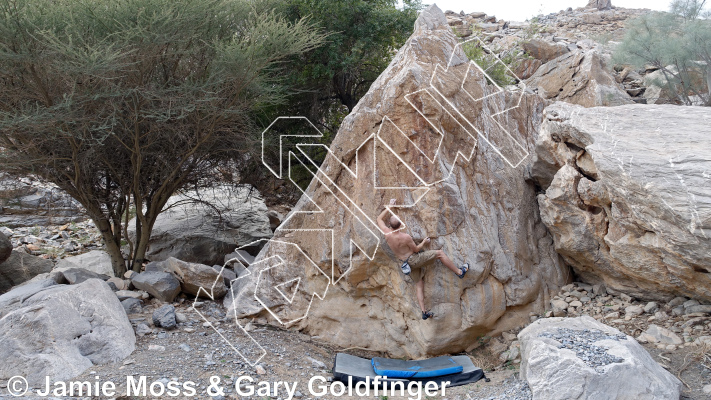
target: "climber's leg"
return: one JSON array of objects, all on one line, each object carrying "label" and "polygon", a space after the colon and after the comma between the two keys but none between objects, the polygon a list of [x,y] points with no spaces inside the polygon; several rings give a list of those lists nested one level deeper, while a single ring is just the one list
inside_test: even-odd
[{"label": "climber's leg", "polygon": [[462,272],[462,270],[456,266],[450,258],[441,250],[437,250],[437,259],[439,259],[442,263],[443,264],[453,272],[459,276]]},{"label": "climber's leg", "polygon": [[424,281],[425,280],[421,279],[416,283],[416,289],[417,299],[422,312],[426,312],[426,310],[424,300]]}]

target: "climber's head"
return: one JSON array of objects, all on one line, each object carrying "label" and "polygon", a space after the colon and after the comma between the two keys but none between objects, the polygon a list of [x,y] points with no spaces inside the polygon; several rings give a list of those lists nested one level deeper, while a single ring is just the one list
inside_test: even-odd
[{"label": "climber's head", "polygon": [[395,230],[399,229],[401,225],[401,221],[396,217],[395,216],[391,216],[390,220],[390,224],[391,228]]}]

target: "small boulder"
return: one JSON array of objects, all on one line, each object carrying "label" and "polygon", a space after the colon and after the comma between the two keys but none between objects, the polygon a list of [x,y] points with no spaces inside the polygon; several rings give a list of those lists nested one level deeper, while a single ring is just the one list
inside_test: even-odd
[{"label": "small boulder", "polygon": [[117,290],[126,290],[127,288],[125,281],[122,279],[114,277],[112,277],[107,280],[107,283],[113,283]]},{"label": "small boulder", "polygon": [[51,272],[53,265],[51,260],[45,259],[17,251],[11,251],[10,255],[4,262],[0,263],[0,294],[8,291],[13,287],[32,279],[36,276],[41,274]]},{"label": "small boulder", "polygon": [[214,265],[213,268],[216,271],[223,277],[225,285],[230,286],[232,281],[236,279],[237,278],[237,274],[229,268],[220,266],[218,265]]},{"label": "small boulder", "polygon": [[142,303],[140,300],[133,298],[129,298],[122,301],[121,302],[122,305],[127,314],[137,314],[142,312],[143,311],[142,307]]},{"label": "small boulder", "polygon": [[86,269],[76,268],[68,268],[66,269],[55,269],[52,273],[60,273],[69,284],[73,285],[77,284],[82,283],[90,279],[99,279],[105,281],[109,279],[109,276],[101,274],[96,273]]},{"label": "small boulder", "polygon": [[696,305],[685,308],[685,312],[686,314],[699,313],[711,313],[711,305]]},{"label": "small boulder", "polygon": [[[599,322],[587,316],[576,318],[548,318],[535,321],[519,333],[522,358],[520,374],[522,379],[526,380],[535,399],[559,400],[568,399],[590,400],[605,399],[678,399],[681,393],[681,382],[657,363],[641,345],[618,330]],[[561,336],[571,336],[575,339],[555,338]]]},{"label": "small boulder", "polygon": [[678,296],[680,297],[676,297],[670,301],[669,300],[668,306],[672,308],[682,305],[688,300],[686,297],[684,297]]},{"label": "small boulder", "polygon": [[74,268],[84,269],[92,272],[110,277],[114,277],[114,272],[109,254],[101,250],[93,250],[83,254],[62,259],[56,264],[55,269]]},{"label": "small boulder", "polygon": [[155,310],[152,317],[153,322],[156,327],[162,327],[167,329],[171,329],[175,328],[177,324],[176,321],[175,309],[171,304],[167,304]]},{"label": "small boulder", "polygon": [[644,312],[649,314],[653,314],[659,310],[659,305],[655,302],[649,302],[645,305],[644,310]]},{"label": "small boulder", "polygon": [[533,39],[523,43],[523,50],[534,59],[539,60],[543,63],[546,63],[568,52],[567,46],[559,43],[553,43],[540,39]]},{"label": "small boulder", "polygon": [[137,336],[144,336],[153,333],[153,329],[151,329],[148,325],[144,323],[141,323],[136,326],[135,332]]},{"label": "small boulder", "polygon": [[642,307],[636,305],[632,305],[625,308],[625,315],[633,318],[634,317],[641,315],[644,311]]},{"label": "small boulder", "polygon": [[665,328],[653,324],[649,325],[648,329],[637,338],[650,343],[657,343],[667,345],[679,345],[683,343],[683,340],[677,335],[673,332]]},{"label": "small boulder", "polygon": [[[152,262],[146,267],[146,271],[163,271],[175,274],[180,281],[182,291],[195,296],[208,297],[212,296],[215,299],[223,298],[227,291],[227,288],[223,279],[219,279],[219,272],[208,266],[202,264],[185,262],[172,257],[164,261],[160,262]],[[204,289],[201,292],[200,288]]]},{"label": "small boulder", "polygon": [[148,271],[136,275],[132,280],[133,285],[137,288],[145,291],[154,297],[165,302],[172,302],[180,292],[181,285],[179,280],[171,273],[154,271]]}]

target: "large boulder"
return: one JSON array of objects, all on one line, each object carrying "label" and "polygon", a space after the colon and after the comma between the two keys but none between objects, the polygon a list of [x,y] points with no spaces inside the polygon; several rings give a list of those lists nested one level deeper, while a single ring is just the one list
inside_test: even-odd
[{"label": "large boulder", "polygon": [[[532,152],[544,102],[533,94],[498,89],[467,59],[441,11],[434,5],[421,12],[413,34],[341,126],[317,179],[313,180],[300,200],[244,274],[240,274],[232,286],[235,296],[227,296],[228,315],[253,316],[270,323],[284,323],[342,347],[363,347],[401,357],[417,357],[462,351],[478,344],[478,338],[530,322],[528,312],[541,312],[570,275],[553,249],[552,239],[540,221],[535,203],[536,187],[523,179],[527,152]],[[422,321],[411,277],[403,275],[374,220],[392,197],[407,208],[394,209],[417,241],[433,236],[429,249],[442,249],[458,264],[468,262],[472,269],[464,279],[460,279],[438,262],[425,273],[426,302],[435,318]],[[282,152],[285,178],[288,166],[309,162],[297,148]],[[309,125],[304,125],[304,134],[314,134]]]},{"label": "large boulder", "polygon": [[73,378],[94,365],[119,361],[131,354],[135,348],[135,337],[132,327],[120,302],[104,281],[93,279],[77,285],[58,285],[52,280],[39,281],[20,287],[0,296],[0,360],[0,381],[18,375],[25,377],[31,385],[38,385],[48,377],[53,383]]},{"label": "large boulder", "polygon": [[13,249],[12,243],[10,241],[4,233],[0,232],[0,265],[9,258]]},{"label": "large boulder", "polygon": [[711,128],[708,111],[704,108],[663,105],[634,105],[605,108],[585,108],[557,102],[546,109],[546,116],[537,143],[531,174],[546,192],[537,197],[542,219],[554,236],[557,250],[584,281],[591,283],[604,282],[609,291],[623,292],[638,299],[667,300],[679,295],[711,301],[711,174]]},{"label": "large boulder", "polygon": [[[225,255],[233,251],[237,247],[272,236],[267,208],[263,199],[257,191],[250,187],[233,187],[222,186],[214,188],[172,196],[155,222],[146,255],[149,260],[162,261],[171,257],[190,262],[196,262],[209,265],[221,264]],[[129,236],[135,239],[135,222],[129,222]],[[253,247],[254,255],[259,249]]]},{"label": "large boulder", "polygon": [[616,81],[604,61],[599,52],[595,49],[582,50],[578,49],[564,54],[542,65],[531,78],[525,80],[526,84],[546,99],[554,101],[563,101],[588,107],[601,106],[613,106],[633,103],[631,98]]},{"label": "large boulder", "polygon": [[217,279],[220,275],[220,270],[216,270],[210,266],[182,261],[171,257],[164,261],[160,262],[151,262],[146,267],[146,272],[155,271],[168,272],[174,274],[180,282],[182,292],[196,296],[207,297],[212,297],[215,299],[221,298],[226,294],[227,290],[224,280]]},{"label": "large boulder", "polygon": [[0,263],[0,293],[5,293],[13,287],[29,280],[40,274],[48,273],[53,269],[53,262],[50,260],[16,251],[12,251],[10,255],[4,262]]},{"label": "large boulder", "polygon": [[68,257],[64,258],[57,262],[55,269],[60,270],[67,268],[78,268],[87,270],[97,274],[105,275],[109,277],[113,277],[115,276],[109,254],[102,250],[93,250],[77,256]]},{"label": "large boulder", "polygon": [[527,381],[534,398],[553,400],[578,399],[582,400],[613,399],[640,400],[656,400],[679,399],[681,391],[681,382],[657,363],[639,343],[614,328],[598,322],[590,317],[584,316],[577,318],[551,318],[539,319],[520,332],[518,336],[522,348],[521,377]]}]

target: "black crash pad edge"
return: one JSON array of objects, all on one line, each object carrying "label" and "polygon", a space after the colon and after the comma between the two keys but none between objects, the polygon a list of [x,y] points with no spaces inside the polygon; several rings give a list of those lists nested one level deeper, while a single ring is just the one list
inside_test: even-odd
[{"label": "black crash pad edge", "polygon": [[[430,382],[435,382],[440,388],[445,382],[449,382],[446,387],[454,387],[476,382],[482,379],[489,381],[486,377],[483,370],[475,367],[473,370],[466,368],[460,373],[442,376],[425,378],[414,378],[410,379],[400,378],[395,378],[384,380],[379,380],[379,387],[388,388],[393,382],[403,382],[406,390],[409,382],[421,382],[423,385]],[[367,377],[369,377],[372,385],[373,378],[376,376],[371,367],[370,374],[363,376],[337,371],[338,356],[343,353],[338,353],[334,361],[334,365],[332,371],[335,379],[342,382],[347,385],[354,384],[361,382],[365,382]],[[369,364],[371,360],[361,359]]]}]

